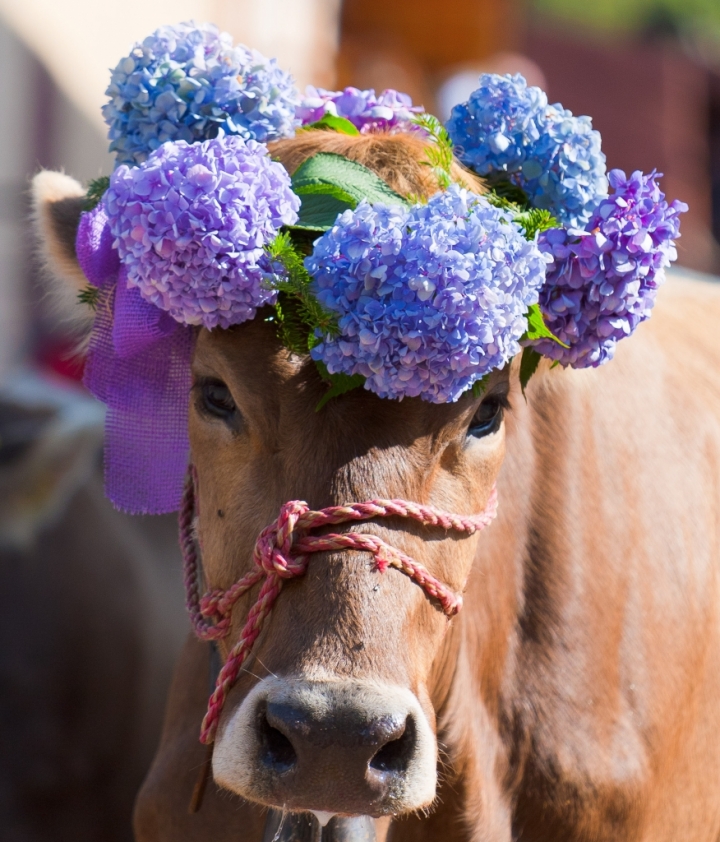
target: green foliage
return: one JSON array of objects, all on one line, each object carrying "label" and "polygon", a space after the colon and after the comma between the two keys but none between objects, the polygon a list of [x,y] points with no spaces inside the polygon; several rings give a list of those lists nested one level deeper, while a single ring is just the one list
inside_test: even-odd
[{"label": "green foliage", "polygon": [[374,172],[361,164],[338,154],[321,152],[307,159],[295,172],[292,177],[292,189],[299,195],[310,193],[326,192],[336,197],[344,196],[348,201],[353,200],[356,205],[365,198],[371,203],[379,203],[404,204],[405,200]]},{"label": "green foliage", "polygon": [[559,221],[547,210],[531,207],[523,191],[504,178],[495,177],[499,174],[492,174],[487,180],[492,189],[486,194],[487,200],[496,207],[506,210],[512,215],[512,219],[523,229],[526,239],[533,241],[538,233],[553,228],[560,227]]},{"label": "green foliage", "polygon": [[353,209],[365,198],[371,203],[405,204],[406,200],[396,192],[375,173],[363,165],[334,153],[319,153],[307,159],[292,176],[292,190],[302,199],[298,222],[288,230],[295,231],[308,231],[323,232],[332,226],[340,213],[347,209]]},{"label": "green foliage", "polygon": [[414,117],[412,122],[425,130],[435,144],[428,148],[426,165],[431,166],[441,189],[446,190],[452,182],[451,169],[453,158],[453,148],[451,140],[447,131],[437,117],[427,113],[423,113]]},{"label": "green foliage", "polygon": [[522,352],[519,376],[522,393],[525,397],[525,391],[530,379],[537,369],[542,356],[532,347],[525,347]]},{"label": "green foliage", "polygon": [[518,206],[522,209],[528,209],[530,205],[527,195],[521,188],[510,180],[505,172],[494,171],[485,176],[484,179],[490,189],[492,194],[499,200],[505,200],[506,204],[501,206],[507,207]]},{"label": "green foliage", "polygon": [[110,180],[108,176],[104,176],[91,180],[88,184],[86,195],[83,205],[84,211],[91,211],[98,205],[109,186]]},{"label": "green foliage", "polygon": [[531,208],[514,216],[514,221],[523,228],[526,239],[530,240],[534,240],[537,234],[543,231],[559,227],[559,223],[555,217],[548,210],[537,208]]},{"label": "green foliage", "polygon": [[310,129],[329,130],[353,136],[357,136],[361,134],[354,124],[345,118],[329,114],[326,114],[322,119],[304,127],[306,129]]},{"label": "green foliage", "polygon": [[89,284],[78,293],[78,302],[88,306],[94,310],[97,308],[100,290],[96,287]]},{"label": "green foliage", "polygon": [[487,389],[490,377],[490,373],[486,373],[480,380],[474,382],[470,389],[471,393],[474,398],[481,398]]},{"label": "green foliage", "polygon": [[353,390],[364,386],[365,378],[361,374],[349,375],[342,373],[334,374],[330,374],[324,364],[320,362],[315,362],[324,380],[330,384],[330,387],[318,403],[315,409],[316,412],[321,410],[329,400]]},{"label": "green foliage", "polygon": [[333,195],[330,189],[326,192],[319,192],[309,191],[301,196],[301,205],[296,223],[292,226],[288,226],[288,230],[295,231],[309,231],[314,232],[316,236],[328,230],[335,222],[338,216],[347,209],[353,209],[356,205],[355,201],[349,202]]},{"label": "green foliage", "polygon": [[568,348],[569,346],[557,338],[549,329],[545,323],[543,315],[538,304],[533,304],[528,309],[526,315],[528,323],[528,328],[521,338],[520,342],[546,338],[554,341],[563,347]]},{"label": "green foliage", "polygon": [[282,232],[265,248],[269,257],[274,263],[279,263],[284,271],[274,276],[271,286],[279,292],[278,303],[275,308],[275,319],[278,324],[281,341],[290,350],[299,355],[305,355],[315,343],[315,329],[319,329],[323,334],[335,335],[337,331],[336,317],[325,310],[310,291],[311,279],[304,265],[303,256],[294,244],[289,232]]},{"label": "green foliage", "polygon": [[594,3],[588,3],[583,0],[533,0],[532,4],[537,11],[589,29],[603,31],[607,34],[638,31],[660,24],[671,27],[688,39],[720,41],[720,4],[715,0],[604,0]]}]

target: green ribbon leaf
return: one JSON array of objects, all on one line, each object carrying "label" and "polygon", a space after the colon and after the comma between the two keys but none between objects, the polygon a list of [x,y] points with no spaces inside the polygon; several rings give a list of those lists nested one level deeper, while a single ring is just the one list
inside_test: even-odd
[{"label": "green ribbon leaf", "polygon": [[349,135],[356,136],[360,135],[359,130],[348,119],[330,114],[325,114],[322,119],[303,127],[306,129],[330,130]]},{"label": "green ribbon leaf", "polygon": [[545,323],[542,313],[538,304],[533,304],[529,308],[526,314],[528,325],[527,331],[523,335],[520,341],[541,339],[546,338],[554,341],[565,348],[569,347],[551,332]]},{"label": "green ribbon leaf", "polygon": [[525,347],[522,354],[519,374],[522,393],[525,397],[525,391],[530,379],[537,369],[542,357],[533,347]]}]

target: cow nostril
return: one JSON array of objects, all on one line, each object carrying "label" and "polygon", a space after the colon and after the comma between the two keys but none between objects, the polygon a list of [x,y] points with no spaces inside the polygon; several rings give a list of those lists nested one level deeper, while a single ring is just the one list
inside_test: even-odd
[{"label": "cow nostril", "polygon": [[261,760],[267,766],[272,767],[276,772],[281,773],[289,771],[297,762],[297,754],[290,740],[280,731],[269,724],[265,715],[260,718],[259,733],[261,748]]},{"label": "cow nostril", "polygon": [[415,751],[416,739],[416,730],[414,721],[412,716],[408,716],[403,733],[397,738],[386,743],[370,760],[369,767],[377,772],[391,772],[400,773],[405,772]]}]

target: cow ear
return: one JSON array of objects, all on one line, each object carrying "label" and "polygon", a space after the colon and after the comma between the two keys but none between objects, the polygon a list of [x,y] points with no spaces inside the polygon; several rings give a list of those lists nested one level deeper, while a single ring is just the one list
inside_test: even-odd
[{"label": "cow ear", "polygon": [[90,321],[91,313],[90,308],[78,302],[78,294],[88,283],[77,260],[75,243],[80,216],[84,208],[86,191],[78,181],[61,172],[43,170],[34,177],[32,184],[33,221],[38,245],[39,255],[45,269],[48,290],[55,312],[62,320],[74,323],[76,327],[83,327]]}]

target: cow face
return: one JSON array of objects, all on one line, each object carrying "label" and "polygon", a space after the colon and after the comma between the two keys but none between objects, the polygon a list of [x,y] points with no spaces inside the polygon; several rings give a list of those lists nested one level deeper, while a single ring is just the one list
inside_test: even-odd
[{"label": "cow face", "polygon": [[[287,582],[242,677],[226,701],[214,750],[213,770],[217,782],[246,798],[289,809],[348,814],[397,814],[427,806],[435,796],[437,759],[433,677],[449,625],[446,616],[418,585],[392,568],[379,574],[371,555],[350,551],[313,554],[304,578]],[[194,363],[190,423],[192,455],[198,477],[200,540],[208,586],[226,588],[250,570],[255,539],[288,499],[306,500],[312,508],[390,497],[416,501],[465,515],[484,509],[505,453],[503,415],[509,385],[507,372],[496,373],[482,399],[466,397],[455,404],[434,405],[418,399],[382,400],[361,389],[330,401],[320,412],[315,409],[326,388],[311,361],[290,355],[277,341],[275,328],[261,316],[232,330],[199,333]],[[480,539],[385,519],[333,529],[373,533],[417,560],[457,593],[465,586]],[[234,644],[255,593],[235,607],[233,630],[225,646]]]},{"label": "cow face", "polygon": [[[352,550],[313,554],[304,577],[287,581],[270,617],[224,707],[214,749],[213,768],[216,782],[250,800],[293,810],[375,816],[407,813],[427,806],[435,799],[437,759],[434,715],[438,705],[438,675],[452,672],[447,617],[416,583],[392,568],[381,574],[370,555]],[[198,332],[190,404],[190,440],[198,481],[198,530],[207,587],[227,588],[251,568],[255,540],[288,500],[305,500],[313,508],[380,498],[400,498],[463,514],[478,514],[487,504],[504,455],[504,413],[509,385],[508,370],[494,373],[481,400],[468,395],[454,404],[436,405],[417,399],[383,400],[361,389],[333,399],[319,412],[315,409],[326,388],[311,360],[291,355],[279,342],[275,327],[262,310],[253,321],[225,330]],[[354,157],[377,171],[398,193],[428,195],[438,189],[424,163],[425,146],[413,137],[353,138],[315,131],[275,145],[273,153],[291,173],[307,156],[322,149]],[[464,591],[481,535],[469,537],[390,518],[334,528],[372,533],[418,561],[454,592]],[[36,217],[47,261],[74,297],[83,280],[74,259],[74,235],[82,203],[82,187],[64,175],[43,172],[35,181]],[[220,647],[224,655],[233,647],[256,591],[236,603],[231,631]],[[482,189],[456,166],[454,177],[475,189]]]}]

